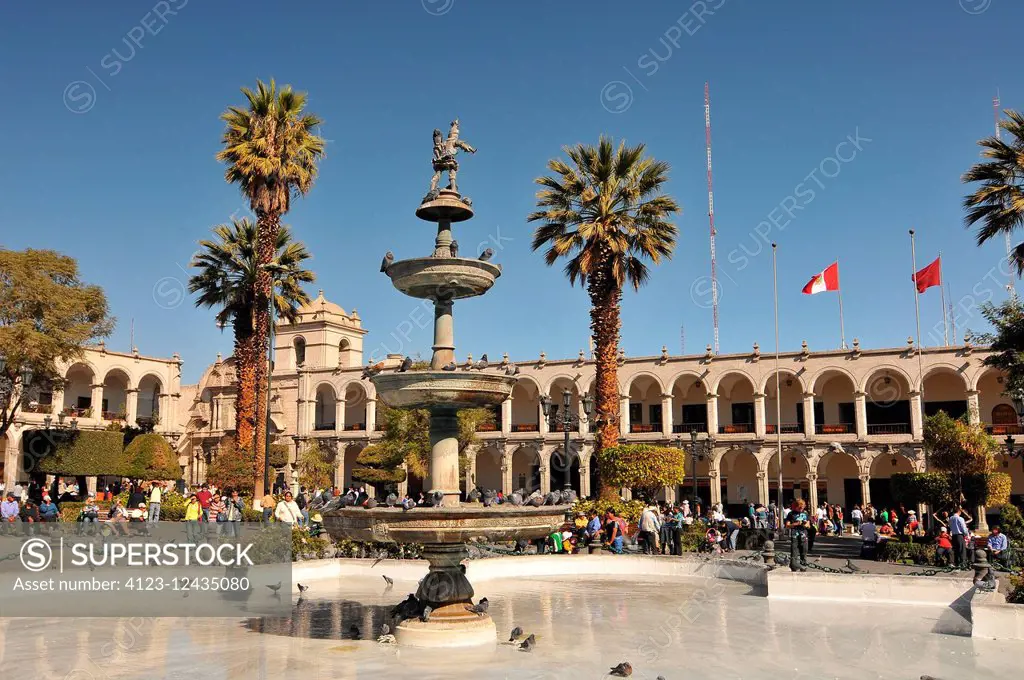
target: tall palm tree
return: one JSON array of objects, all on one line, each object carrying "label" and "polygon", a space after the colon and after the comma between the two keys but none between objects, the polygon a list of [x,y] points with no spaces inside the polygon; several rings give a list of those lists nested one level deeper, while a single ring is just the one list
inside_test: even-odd
[{"label": "tall palm tree", "polygon": [[[534,232],[532,249],[547,247],[544,258],[549,267],[561,258],[569,258],[563,268],[572,286],[578,281],[586,287],[591,303],[591,327],[596,347],[596,390],[597,450],[616,445],[619,438],[619,393],[616,356],[618,347],[622,290],[627,281],[637,291],[650,277],[644,258],[656,264],[673,253],[678,228],[668,219],[681,209],[673,198],[661,192],[668,178],[669,164],[644,156],[645,145],[628,146],[623,142],[616,148],[612,139],[602,136],[597,147],[582,144],[563,149],[570,162],[553,158],[547,166],[555,175],[535,179],[543,187],[537,194],[538,211],[529,214],[528,221],[542,223]],[[614,490],[601,483],[601,498],[614,496]]]},{"label": "tall palm tree", "polygon": [[[268,302],[271,292],[271,272],[265,268],[273,259],[282,217],[289,209],[292,196],[305,195],[310,190],[318,172],[317,164],[324,154],[324,140],[313,131],[322,122],[317,116],[305,113],[306,94],[292,91],[291,85],[279,88],[272,79],[268,85],[259,80],[255,91],[245,88],[241,90],[248,101],[247,107],[229,107],[221,116],[227,125],[222,140],[224,148],[215,157],[227,164],[225,180],[238,184],[257,219],[257,262],[262,266],[256,270],[256,301],[252,339],[258,354],[265,354],[269,323]],[[266,404],[258,403],[254,411],[254,425],[262,438],[266,420]],[[265,384],[267,377],[266,364],[258,361],[252,385]],[[262,458],[257,456],[257,496],[262,494]],[[243,446],[249,442],[241,430],[238,435]]]},{"label": "tall palm tree", "polygon": [[[236,436],[240,450],[251,451],[257,410],[256,398],[257,386],[267,384],[258,380],[259,367],[266,367],[265,352],[255,330],[259,313],[268,309],[259,302],[258,287],[262,269],[258,254],[259,229],[251,219],[245,218],[213,227],[213,239],[199,241],[200,251],[195,254],[190,266],[199,271],[189,279],[189,291],[197,295],[195,306],[219,309],[216,317],[219,327],[231,326],[234,336],[234,353],[238,383],[236,399]],[[273,274],[275,312],[278,317],[290,322],[297,320],[299,307],[311,300],[301,285],[315,281],[315,274],[303,267],[311,256],[303,243],[292,240],[291,230],[282,224],[277,230],[270,270]],[[262,456],[253,454],[253,473],[262,482]]]},{"label": "tall palm tree", "polygon": [[[964,183],[980,182],[981,186],[964,198],[964,206],[967,211],[965,222],[968,227],[977,225],[976,234],[978,246],[1001,234],[1009,234],[1024,226],[1024,114],[1008,109],[1004,111],[1007,118],[999,122],[999,127],[1009,136],[1009,142],[991,136],[977,142],[983,148],[981,155],[988,160],[976,164],[961,178]],[[1013,248],[1011,259],[1016,266],[1019,274],[1024,273],[1024,242]]]}]

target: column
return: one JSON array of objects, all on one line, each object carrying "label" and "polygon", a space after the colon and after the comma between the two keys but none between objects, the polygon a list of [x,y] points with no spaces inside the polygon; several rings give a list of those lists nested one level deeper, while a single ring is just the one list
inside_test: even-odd
[{"label": "column", "polygon": [[366,417],[366,421],[365,425],[367,434],[375,431],[376,421],[376,399],[368,399],[366,405],[365,411]]},{"label": "column", "polygon": [[551,490],[549,468],[549,461],[542,455],[539,469],[540,481],[540,490],[542,494],[548,494]]},{"label": "column", "polygon": [[501,405],[501,432],[503,436],[507,436],[511,433],[512,421],[512,396],[504,400]]},{"label": "column", "polygon": [[[757,477],[757,502],[763,504],[767,505],[769,496],[767,474],[765,471],[759,471],[756,473]],[[745,499],[733,499],[733,502],[738,502]]]},{"label": "column", "polygon": [[590,482],[590,471],[589,467],[590,463],[590,457],[587,458],[585,462],[581,456],[580,469],[580,496],[585,499],[591,495]]},{"label": "column", "polygon": [[126,391],[126,420],[128,425],[132,427],[136,427],[136,421],[138,417],[138,389],[131,388]]},{"label": "column", "polygon": [[910,406],[911,430],[914,441],[923,439],[923,423],[922,396],[920,391],[912,391],[910,394]]},{"label": "column", "polygon": [[804,434],[806,438],[814,438],[816,431],[816,425],[814,411],[814,395],[811,391],[803,395],[804,429]]},{"label": "column", "polygon": [[22,430],[13,426],[9,428],[5,439],[0,439],[5,442],[4,457],[4,479],[5,489],[9,491],[14,487],[19,477],[19,473],[22,466],[21,446],[22,442]]},{"label": "column", "polygon": [[315,420],[315,404],[313,409],[307,409],[307,404],[301,395],[301,391],[298,391],[298,395],[296,399],[296,420],[295,427],[297,436],[305,436],[314,429],[309,417],[311,411]]},{"label": "column", "polygon": [[719,423],[717,403],[718,403],[718,394],[707,394],[707,422],[708,434],[713,437],[717,435],[719,430]]},{"label": "column", "polygon": [[102,420],[102,412],[103,384],[96,384],[91,386],[91,404],[92,418],[99,420]]},{"label": "column", "polygon": [[51,413],[55,420],[59,413],[63,412],[64,406],[64,392],[62,386],[60,387],[57,385],[55,385],[52,392],[52,400]]},{"label": "column", "polygon": [[676,486],[664,486],[665,492],[665,499],[668,504],[675,504],[676,500]]},{"label": "column", "polygon": [[809,498],[808,502],[809,508],[813,509],[818,507],[818,494],[817,483],[818,475],[815,473],[809,473],[807,477],[809,492]]},{"label": "column", "polygon": [[854,392],[855,400],[856,432],[858,439],[862,440],[867,438],[868,433],[866,411],[866,393],[861,391]]},{"label": "column", "polygon": [[503,493],[507,495],[514,491],[512,475],[512,465],[511,454],[505,444],[496,444],[497,449],[501,457],[502,489]]},{"label": "column", "polygon": [[588,432],[589,428],[589,424],[583,404],[582,398],[577,400],[576,416],[578,420],[577,427],[577,432],[581,435],[585,436]]},{"label": "column", "polygon": [[539,401],[537,405],[538,419],[538,432],[542,435],[549,434],[549,426],[548,421],[544,414],[543,406]]},{"label": "column", "polygon": [[671,437],[673,430],[673,399],[671,394],[661,394],[662,416],[662,433],[666,438]]},{"label": "column", "polygon": [[967,392],[968,412],[968,419],[970,424],[975,425],[980,423],[980,415],[979,394],[979,390],[970,390]]},{"label": "column", "polygon": [[172,419],[169,410],[169,395],[166,393],[160,393],[157,398],[158,404],[157,413],[155,414],[157,422],[154,428],[155,431],[161,431],[168,430]]},{"label": "column", "polygon": [[625,437],[630,433],[630,415],[629,411],[630,401],[628,395],[620,395],[620,402],[619,416],[620,422],[620,436]]},{"label": "column", "polygon": [[862,503],[862,507],[871,502],[870,495],[870,474],[860,474],[859,477],[861,484]]},{"label": "column", "polygon": [[87,494],[95,496],[97,489],[97,476],[86,476],[86,484]]},{"label": "column", "polygon": [[719,503],[721,503],[721,486],[719,470],[715,467],[712,467],[709,472],[710,490],[710,501],[712,505]]},{"label": "column", "polygon": [[335,403],[335,422],[334,431],[339,432],[344,431],[345,425],[345,409],[346,403],[344,399],[338,399]]},{"label": "column", "polygon": [[983,505],[978,505],[975,509],[976,531],[983,533],[987,533],[989,530],[986,517],[986,507]]},{"label": "column", "polygon": [[754,393],[754,400],[755,436],[760,439],[764,438],[766,434],[765,401],[765,393]]}]

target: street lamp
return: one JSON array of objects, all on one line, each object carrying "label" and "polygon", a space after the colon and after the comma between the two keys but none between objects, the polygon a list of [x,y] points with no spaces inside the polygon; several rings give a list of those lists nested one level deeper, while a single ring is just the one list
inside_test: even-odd
[{"label": "street lamp", "polygon": [[[14,379],[7,376],[6,371],[7,366],[6,357],[0,353],[0,399],[5,400],[13,393],[15,384]],[[33,376],[33,372],[30,366],[26,364],[21,369],[20,378],[24,390],[31,383]]]},{"label": "street lamp", "polygon": [[[1007,448],[1007,454],[1009,458],[1024,458],[1024,450],[1015,450],[1015,438],[1011,435],[1007,435],[1005,441]],[[1024,460],[1022,460],[1022,464],[1024,464]]]},{"label": "street lamp", "polygon": [[572,393],[570,389],[564,388],[562,398],[562,408],[557,412],[552,410],[553,401],[548,394],[541,397],[541,403],[544,416],[550,427],[561,424],[564,435],[565,469],[565,478],[564,487],[566,491],[571,490],[571,467],[572,455],[570,449],[570,432],[573,425],[589,421],[592,415],[593,400],[588,393],[581,398],[584,413],[580,415],[573,415],[570,411]]}]

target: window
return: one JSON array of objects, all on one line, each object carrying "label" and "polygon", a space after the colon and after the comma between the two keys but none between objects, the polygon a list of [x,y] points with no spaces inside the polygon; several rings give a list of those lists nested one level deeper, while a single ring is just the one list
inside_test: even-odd
[{"label": "window", "polygon": [[753,403],[734,403],[731,408],[732,412],[732,420],[733,424],[747,424],[749,425],[754,423],[754,407]]},{"label": "window", "polygon": [[630,403],[629,408],[630,424],[642,424],[643,405],[639,403]]},{"label": "window", "polygon": [[991,424],[1006,425],[1017,425],[1017,415],[1013,407],[1007,404],[999,404],[992,409],[991,420]]},{"label": "window", "polygon": [[658,426],[662,425],[662,406],[658,404],[649,406],[649,423]]},{"label": "window", "polygon": [[296,366],[302,366],[305,364],[306,354],[306,345],[304,339],[300,338],[296,338],[293,343],[295,354],[295,362]]},{"label": "window", "polygon": [[682,423],[687,424],[702,425],[707,423],[707,404],[687,404],[682,406]]},{"label": "window", "polygon": [[838,405],[840,424],[845,424],[856,425],[856,408],[854,402],[847,402],[845,403],[839,403]]}]

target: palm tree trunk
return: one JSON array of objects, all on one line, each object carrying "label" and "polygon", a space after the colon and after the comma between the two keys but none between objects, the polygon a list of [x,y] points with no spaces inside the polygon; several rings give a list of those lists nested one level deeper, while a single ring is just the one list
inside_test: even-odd
[{"label": "palm tree trunk", "polygon": [[[599,273],[588,279],[588,292],[591,302],[591,327],[595,341],[596,363],[595,411],[598,428],[595,439],[595,455],[603,449],[616,446],[620,438],[619,425],[620,392],[617,377],[617,355],[619,334],[621,290],[610,276]],[[599,489],[598,498],[602,500],[618,500],[618,491],[604,482],[599,476]]]},{"label": "palm tree trunk", "polygon": [[[253,355],[255,360],[254,369],[254,386],[260,386],[260,393],[255,405],[255,428],[257,444],[253,453],[253,469],[255,477],[255,498],[261,498],[266,491],[263,484],[264,470],[264,447],[266,439],[267,408],[269,404],[269,395],[265,394],[268,376],[267,355],[267,340],[270,328],[269,304],[272,284],[271,273],[264,268],[274,261],[281,216],[275,212],[257,211],[257,258],[261,268],[257,274],[256,297],[256,307],[254,311]],[[242,447],[251,446],[251,442],[242,440]]]},{"label": "palm tree trunk", "polygon": [[256,369],[262,358],[253,342],[253,334],[250,322],[246,320],[243,328],[241,323],[236,321],[234,355],[236,362],[236,376],[238,387],[235,404],[235,417],[236,446],[238,451],[252,451],[256,420]]}]

